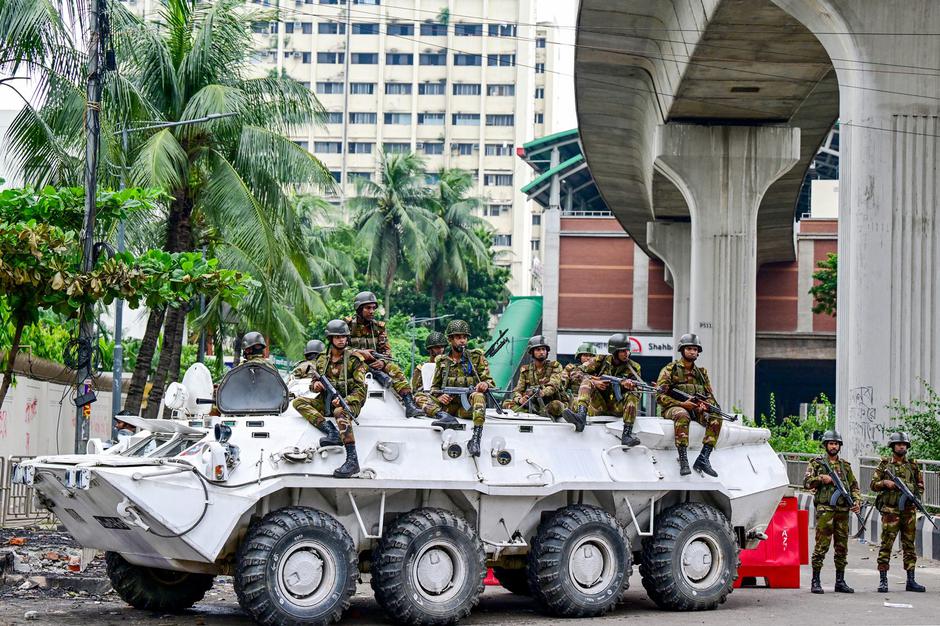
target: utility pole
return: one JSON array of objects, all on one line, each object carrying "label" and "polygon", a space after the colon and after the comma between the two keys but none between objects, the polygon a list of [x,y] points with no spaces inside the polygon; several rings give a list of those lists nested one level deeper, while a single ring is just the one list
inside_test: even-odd
[{"label": "utility pole", "polygon": [[[87,51],[88,63],[85,122],[86,128],[86,159],[84,176],[85,190],[85,213],[82,237],[82,273],[90,273],[94,264],[93,254],[96,213],[97,167],[100,138],[101,51],[101,22],[102,0],[90,0],[88,21],[89,31]],[[82,305],[79,320],[80,324],[76,363],[76,408],[75,453],[83,453],[88,439],[89,421],[84,408],[96,399],[90,389],[86,394],[85,382],[90,379],[94,347],[94,324],[88,317],[88,307]]]}]

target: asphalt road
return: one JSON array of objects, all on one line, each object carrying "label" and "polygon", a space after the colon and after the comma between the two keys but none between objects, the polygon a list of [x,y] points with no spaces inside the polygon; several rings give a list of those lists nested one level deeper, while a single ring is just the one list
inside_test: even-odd
[{"label": "asphalt road", "polygon": [[[658,610],[646,596],[635,570],[623,604],[606,617],[593,619],[591,623],[648,623],[655,620],[670,624],[712,624],[725,626],[730,622],[752,626],[791,624],[850,624],[854,626],[894,624],[919,625],[940,624],[940,561],[923,561],[918,564],[917,577],[929,590],[925,594],[903,592],[904,573],[896,555],[889,578],[892,590],[888,595],[875,592],[878,576],[875,567],[876,548],[851,541],[847,580],[857,591],[852,595],[831,593],[834,576],[830,560],[823,572],[823,583],[828,592],[821,596],[808,593],[809,567],[803,567],[803,588],[782,590],[760,588],[735,590],[724,605],[715,611],[694,613],[666,613]],[[252,623],[239,609],[228,581],[223,579],[205,599],[184,615],[172,616],[137,611],[125,605],[112,593],[101,599],[49,597],[38,598],[4,597],[0,602],[0,625],[24,624],[48,626],[137,623],[146,626],[248,625]],[[556,624],[559,620],[540,614],[531,599],[512,595],[498,587],[488,587],[474,613],[460,624]],[[341,625],[389,624],[372,598],[370,587],[366,584],[360,587]],[[564,624],[578,624],[589,620],[567,620]],[[27,620],[25,614],[36,611]],[[904,606],[885,606],[890,603]]]}]

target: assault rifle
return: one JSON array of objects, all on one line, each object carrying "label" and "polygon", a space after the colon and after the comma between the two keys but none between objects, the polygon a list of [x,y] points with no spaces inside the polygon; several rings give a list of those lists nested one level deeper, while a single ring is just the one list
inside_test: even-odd
[{"label": "assault rifle", "polygon": [[[853,497],[840,477],[824,459],[819,459],[819,463],[826,471],[831,480],[835,490],[830,498],[829,503],[830,506],[837,506],[840,499],[844,499],[850,509],[855,507],[856,503]],[[860,528],[864,528],[865,520],[859,511],[856,515],[858,519]]]},{"label": "assault rifle", "polygon": [[708,413],[718,415],[723,419],[727,421],[737,421],[737,416],[722,411],[719,405],[709,402],[706,396],[700,393],[694,394],[689,394],[680,390],[672,388],[667,388],[666,393],[671,397],[680,401],[691,401],[695,403],[703,403]]},{"label": "assault rifle", "polygon": [[510,340],[506,335],[507,335],[509,328],[501,330],[499,336],[494,341],[488,349],[484,352],[484,356],[488,359],[496,355]]},{"label": "assault rifle", "polygon": [[608,375],[603,375],[596,377],[602,380],[607,381],[613,384],[613,390],[615,398],[618,402],[623,401],[623,392],[622,381],[629,380],[633,382],[637,391],[652,393],[658,393],[659,389],[655,386],[649,385],[643,381],[635,379],[631,377],[619,377]]},{"label": "assault rifle", "polygon": [[539,414],[539,410],[532,406],[533,400],[538,400],[538,404],[543,412],[545,408],[544,401],[542,397],[542,391],[541,386],[535,386],[526,390],[524,397],[526,402],[521,403],[522,408],[528,406],[529,410]]},{"label": "assault rifle", "polygon": [[926,520],[930,522],[936,530],[940,530],[930,513],[926,509],[923,504],[914,494],[907,485],[890,470],[886,468],[883,473],[893,482],[901,493],[899,504],[899,511],[904,511],[908,501],[914,504],[916,508],[924,514]]},{"label": "assault rifle", "polygon": [[[461,405],[465,411],[472,411],[472,406],[469,400],[469,395],[475,392],[475,387],[443,387],[439,390],[431,391],[435,395],[448,395],[457,397],[461,400]],[[505,413],[493,394],[493,389],[488,389],[484,394],[487,399],[494,403],[496,409],[499,414]]]},{"label": "assault rifle", "polygon": [[327,377],[315,371],[313,379],[314,382],[319,381],[325,389],[324,408],[332,416],[333,398],[338,399],[340,405],[347,416],[358,424],[358,420],[343,396],[337,391],[335,387]]}]

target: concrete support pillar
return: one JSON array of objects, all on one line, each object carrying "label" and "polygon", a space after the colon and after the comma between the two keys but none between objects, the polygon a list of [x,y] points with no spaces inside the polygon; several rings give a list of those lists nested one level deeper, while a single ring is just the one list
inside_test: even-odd
[{"label": "concrete support pillar", "polygon": [[678,187],[687,201],[691,215],[690,331],[699,334],[704,348],[701,363],[710,369],[718,400],[726,407],[753,416],[754,394],[756,307],[756,223],[760,200],[770,185],[799,161],[800,133],[798,128],[777,127],[709,126],[671,124],[659,127],[656,167]]},{"label": "concrete support pillar", "polygon": [[690,324],[689,310],[691,267],[691,224],[679,222],[648,222],[647,227],[647,240],[649,248],[662,260],[672,278],[673,294],[673,314],[672,333],[674,346],[682,334],[689,332]]},{"label": "concrete support pillar", "polygon": [[[557,351],[558,315],[558,297],[560,285],[560,225],[561,203],[561,182],[558,176],[554,176],[551,183],[549,207],[542,214],[542,236],[543,280],[542,284],[543,308],[542,333],[546,338],[553,351]],[[551,151],[550,167],[556,167],[560,161],[559,150],[556,148]]]},{"label": "concrete support pillar", "polygon": [[633,331],[649,331],[648,314],[649,276],[649,258],[640,246],[634,245],[633,266],[633,276],[632,327]]}]

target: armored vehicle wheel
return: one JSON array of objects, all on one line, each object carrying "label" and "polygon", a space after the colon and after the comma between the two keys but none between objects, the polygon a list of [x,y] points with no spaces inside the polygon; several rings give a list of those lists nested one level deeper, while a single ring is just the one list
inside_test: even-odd
[{"label": "armored vehicle wheel", "polygon": [[493,572],[502,587],[515,594],[527,596],[531,596],[532,594],[528,581],[527,572],[526,568],[518,569],[507,569],[499,567],[494,567]]},{"label": "armored vehicle wheel", "polygon": [[480,539],[466,521],[449,511],[433,508],[423,508],[414,510],[400,517],[384,535],[375,553],[372,572],[372,587],[377,601],[391,619],[399,623],[430,625],[452,624],[467,616],[478,602],[484,588],[483,581],[486,573],[484,548]]},{"label": "armored vehicle wheel", "polygon": [[713,609],[725,601],[732,588],[738,570],[738,555],[732,528],[726,517],[712,506],[699,503],[684,503],[669,508],[660,515],[654,536],[643,540],[641,571],[643,585],[649,596],[660,608],[681,611]]},{"label": "armored vehicle wheel", "polygon": [[140,566],[129,563],[119,553],[107,552],[105,556],[107,573],[113,588],[125,602],[138,609],[174,613],[189,608],[202,599],[213,584],[214,576],[210,575],[176,571]]},{"label": "armored vehicle wheel", "polygon": [[614,608],[632,571],[632,557],[624,530],[614,517],[602,509],[586,505],[572,505],[559,510],[541,525],[529,553],[528,572],[529,585],[535,597],[550,614],[565,617],[588,617],[601,615]]},{"label": "armored vehicle wheel", "polygon": [[330,515],[308,507],[293,506],[273,511],[251,528],[240,546],[236,564],[235,585],[240,605],[257,622],[263,625],[328,624],[339,620],[348,607],[358,579],[358,558],[351,538],[343,526]]}]

